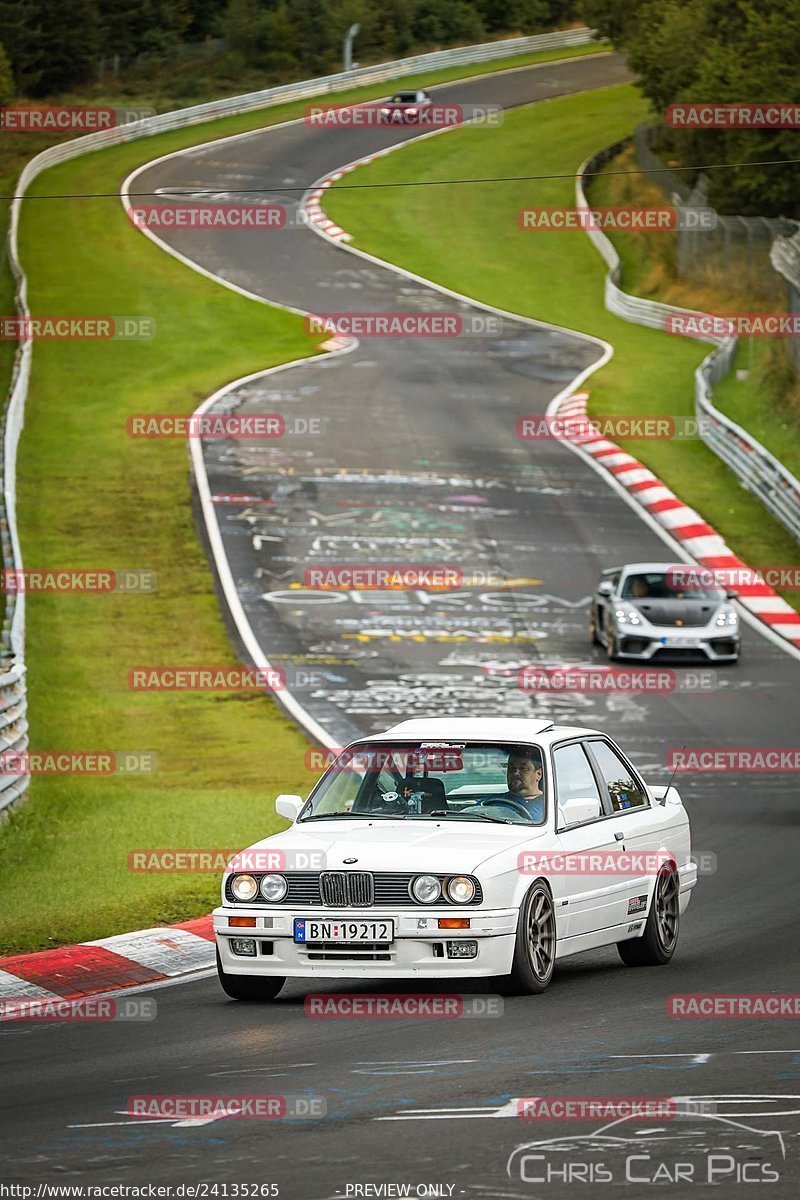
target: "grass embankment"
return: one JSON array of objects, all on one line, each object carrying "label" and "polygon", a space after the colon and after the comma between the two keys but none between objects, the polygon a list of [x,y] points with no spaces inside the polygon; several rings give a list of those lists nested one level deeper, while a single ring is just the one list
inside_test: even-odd
[{"label": "grass embankment", "polygon": [[[784,339],[740,338],[733,370],[713,388],[715,405],[752,434],[796,475],[800,475],[800,392],[795,371],[790,367]],[[715,313],[781,311],[775,296],[764,291],[761,277],[743,266],[738,281],[709,272],[700,280],[678,278],[676,265],[677,234],[641,231],[634,233],[614,232],[609,235],[621,257],[623,286],[628,292],[679,306]],[[610,172],[638,170],[635,155],[629,147],[614,159],[589,184],[588,197],[597,205],[632,205],[660,207],[665,204],[663,193],[643,175],[633,173],[628,177]],[[748,372],[745,378],[737,378],[736,369]]]},{"label": "grass embankment", "polygon": [[[554,100],[506,113],[504,126],[493,130],[463,128],[414,144],[374,162],[346,178],[351,190],[335,185],[326,198],[327,213],[353,236],[355,245],[460,292],[502,308],[597,335],[614,344],[615,357],[589,381],[592,416],[607,418],[620,415],[694,417],[693,372],[708,351],[708,346],[625,322],[606,311],[603,301],[604,264],[583,232],[521,231],[517,213],[525,207],[574,205],[573,172],[592,152],[625,136],[646,114],[645,104],[632,86],[621,86]],[[753,564],[798,562],[797,544],[700,441],[639,441],[622,443],[717,528],[736,552]],[[567,178],[355,190],[353,184],[549,175]],[[797,594],[785,593],[789,602],[798,604]]]},{"label": "grass embankment", "polygon": [[[144,847],[240,847],[279,827],[271,802],[279,790],[307,792],[311,780],[303,762],[306,740],[272,702],[255,693],[136,693],[126,687],[131,665],[234,663],[192,520],[186,447],[180,440],[132,441],[124,432],[131,412],[189,412],[224,381],[309,353],[310,344],[299,317],[246,300],[181,266],[129,226],[115,193],[133,167],[181,147],[299,117],[307,100],[93,153],[41,175],[30,191],[40,195],[111,193],[107,199],[31,200],[24,205],[20,242],[34,314],[145,315],[156,319],[157,336],[149,342],[38,342],[19,462],[19,514],[26,567],[143,568],[157,572],[159,590],[152,595],[28,596],[27,656],[32,749],[150,751],[158,757],[153,775],[33,778],[29,799],[0,828],[0,873],[3,883],[0,954],[21,952],[201,915],[217,901],[216,876],[133,874],[126,868],[129,851]],[[6,195],[24,159],[23,143],[8,139],[0,166]],[[385,93],[386,84],[336,95],[337,103],[370,99]],[[42,138],[24,148],[29,155],[43,148]],[[4,282],[4,311],[11,311],[11,296]]]}]

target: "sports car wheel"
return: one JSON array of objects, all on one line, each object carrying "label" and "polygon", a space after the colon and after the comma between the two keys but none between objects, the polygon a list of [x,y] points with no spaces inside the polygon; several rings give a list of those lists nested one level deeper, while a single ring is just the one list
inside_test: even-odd
[{"label": "sports car wheel", "polygon": [[670,961],[677,945],[680,921],[678,873],[670,866],[663,866],[657,878],[654,897],[643,936],[617,943],[617,948],[622,961],[627,965],[635,966],[664,965]]},{"label": "sports car wheel", "polygon": [[595,611],[593,607],[590,612],[589,629],[589,635],[591,644],[597,646],[601,644],[597,631],[597,621]]},{"label": "sports car wheel", "polygon": [[553,974],[556,950],[556,930],[555,913],[551,893],[543,880],[537,880],[529,890],[521,907],[518,921],[512,971],[502,982],[502,990],[509,995],[542,993],[547,987]]},{"label": "sports car wheel", "polygon": [[274,999],[281,990],[285,982],[285,977],[270,976],[266,977],[244,976],[233,975],[225,972],[222,967],[218,949],[216,955],[216,962],[219,979],[223,991],[230,997],[237,1000],[250,1001],[266,1001]]},{"label": "sports car wheel", "polygon": [[606,650],[608,661],[615,661],[618,656],[618,650],[615,633],[612,625],[609,619],[606,625]]}]

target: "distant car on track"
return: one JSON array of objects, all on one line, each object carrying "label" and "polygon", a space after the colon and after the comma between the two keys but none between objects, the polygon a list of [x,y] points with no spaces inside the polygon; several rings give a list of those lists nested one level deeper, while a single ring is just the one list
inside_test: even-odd
[{"label": "distant car on track", "polygon": [[611,738],[597,730],[556,726],[542,719],[444,718],[414,719],[352,744],[332,764],[304,802],[299,796],[278,796],[276,810],[293,822],[291,828],[257,843],[225,870],[221,905],[213,914],[220,982],[227,995],[240,1000],[273,999],[288,977],[365,979],[493,977],[509,993],[537,993],[547,988],[557,958],[615,943],[626,965],[658,965],[670,961],[698,870],[690,858],[690,822],[675,787],[650,787]]},{"label": "distant car on track", "polygon": [[429,108],[432,103],[430,95],[424,91],[405,91],[396,93],[379,108],[380,123],[416,123],[425,109]]},{"label": "distant car on track", "polygon": [[[717,587],[700,586],[700,582],[689,579],[684,586],[680,564],[635,563],[606,570],[592,598],[589,633],[592,643],[604,646],[609,659],[704,659],[720,663],[737,661],[740,651],[740,635],[738,617],[732,601],[737,594]],[[687,577],[692,568],[684,567]]]}]

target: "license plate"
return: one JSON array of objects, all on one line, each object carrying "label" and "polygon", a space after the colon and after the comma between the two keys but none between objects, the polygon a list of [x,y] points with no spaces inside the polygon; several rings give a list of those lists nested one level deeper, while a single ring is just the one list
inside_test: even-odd
[{"label": "license plate", "polygon": [[662,644],[668,649],[672,648],[681,649],[692,649],[696,648],[702,644],[701,639],[683,638],[662,638]]},{"label": "license plate", "polygon": [[394,922],[390,920],[369,921],[335,918],[322,920],[301,918],[294,918],[294,943],[319,942],[391,942],[394,938]]}]

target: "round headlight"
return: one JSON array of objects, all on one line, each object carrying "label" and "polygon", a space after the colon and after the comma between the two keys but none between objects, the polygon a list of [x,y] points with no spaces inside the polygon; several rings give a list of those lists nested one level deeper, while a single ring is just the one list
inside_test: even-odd
[{"label": "round headlight", "polygon": [[435,877],[431,875],[422,875],[415,878],[412,884],[411,889],[413,895],[416,900],[424,904],[434,903],[441,895],[441,885],[439,880]]},{"label": "round headlight", "polygon": [[282,875],[276,874],[267,874],[262,878],[260,887],[261,893],[264,899],[271,902],[278,902],[283,899],[286,894],[288,886],[286,880]]},{"label": "round headlight", "polygon": [[240,874],[234,876],[230,885],[231,892],[236,900],[244,902],[250,901],[256,897],[258,893],[258,885],[256,880],[252,874]]},{"label": "round headlight", "polygon": [[468,903],[474,898],[476,889],[474,883],[470,878],[463,876],[451,877],[446,886],[447,897],[453,902],[461,904]]}]

